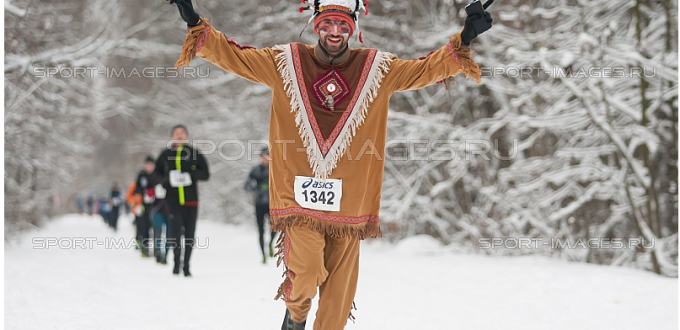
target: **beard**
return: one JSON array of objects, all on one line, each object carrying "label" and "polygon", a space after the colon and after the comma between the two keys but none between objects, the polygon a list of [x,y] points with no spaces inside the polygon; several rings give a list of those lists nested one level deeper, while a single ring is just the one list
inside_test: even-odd
[{"label": "beard", "polygon": [[[319,40],[321,44],[327,53],[327,54],[331,56],[336,57],[342,54],[348,47],[348,43],[349,37],[339,36],[341,37],[333,37],[326,35]],[[341,42],[333,42],[328,39],[337,39]]]}]

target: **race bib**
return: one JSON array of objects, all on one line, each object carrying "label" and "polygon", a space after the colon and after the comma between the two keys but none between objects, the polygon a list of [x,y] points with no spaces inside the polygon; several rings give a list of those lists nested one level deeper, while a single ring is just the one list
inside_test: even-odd
[{"label": "race bib", "polygon": [[115,206],[119,206],[123,203],[122,202],[121,198],[117,197],[113,197],[112,200],[112,205]]},{"label": "race bib", "polygon": [[157,184],[154,188],[155,192],[155,195],[157,199],[164,199],[166,196],[166,190],[161,184]]},{"label": "race bib", "polygon": [[331,179],[321,180],[310,177],[300,176],[296,176],[294,186],[295,200],[301,207],[309,209],[325,211],[339,211],[342,194],[342,179]]},{"label": "race bib", "polygon": [[154,197],[147,195],[149,194],[144,194],[143,199],[144,204],[150,204],[154,202]]},{"label": "race bib", "polygon": [[141,216],[143,213],[143,207],[142,205],[138,205],[134,207],[132,211],[137,216]]},{"label": "race bib", "polygon": [[183,187],[190,186],[192,183],[191,177],[189,173],[187,172],[182,172],[178,170],[173,170],[169,172],[170,183],[171,187]]}]

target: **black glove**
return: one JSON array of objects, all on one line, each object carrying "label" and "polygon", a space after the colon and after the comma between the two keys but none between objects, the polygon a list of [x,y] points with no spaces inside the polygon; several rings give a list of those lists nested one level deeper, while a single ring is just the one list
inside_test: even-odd
[{"label": "black glove", "polygon": [[198,25],[200,21],[200,16],[196,12],[193,7],[191,0],[167,0],[171,4],[176,4],[178,8],[181,18],[186,22],[188,26],[192,27]]},{"label": "black glove", "polygon": [[[463,30],[461,33],[461,40],[463,44],[468,45],[478,36],[492,27],[492,19],[490,14],[482,9],[480,4],[479,10],[473,13],[469,13],[465,21]],[[485,9],[493,1],[488,1],[483,8]]]}]

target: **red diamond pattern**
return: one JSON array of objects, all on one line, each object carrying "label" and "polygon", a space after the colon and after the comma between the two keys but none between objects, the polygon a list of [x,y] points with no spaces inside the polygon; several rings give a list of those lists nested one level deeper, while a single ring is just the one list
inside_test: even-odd
[{"label": "red diamond pattern", "polygon": [[330,111],[330,109],[326,106],[325,101],[328,95],[332,95],[334,104],[340,104],[345,98],[349,96],[349,87],[347,81],[340,72],[336,71],[334,67],[332,67],[313,81],[311,86],[313,94],[316,98],[319,104],[326,110]]}]

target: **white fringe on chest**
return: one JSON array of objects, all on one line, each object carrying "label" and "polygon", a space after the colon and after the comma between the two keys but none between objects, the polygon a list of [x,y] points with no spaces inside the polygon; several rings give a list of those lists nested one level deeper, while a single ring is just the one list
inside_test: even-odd
[{"label": "white fringe on chest", "polygon": [[388,71],[392,60],[389,53],[378,51],[370,69],[366,82],[361,91],[353,91],[360,94],[346,122],[325,157],[321,151],[314,134],[303,102],[294,67],[291,44],[275,46],[273,50],[283,50],[276,56],[277,68],[282,78],[286,95],[290,98],[291,112],[295,113],[295,121],[305,148],[309,164],[316,178],[325,179],[329,177],[339,161],[347,151],[357,130],[364,122],[370,105],[376,97],[383,78]]}]

